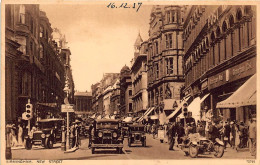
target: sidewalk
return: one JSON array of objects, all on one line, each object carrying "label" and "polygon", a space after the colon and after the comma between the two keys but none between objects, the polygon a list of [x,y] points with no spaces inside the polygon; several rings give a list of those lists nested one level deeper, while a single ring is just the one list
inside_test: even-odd
[{"label": "sidewalk", "polygon": [[[225,150],[225,152],[222,158],[227,159],[256,159],[256,156],[251,156],[251,153],[249,152],[249,148],[242,148],[238,149],[238,151],[235,150],[237,149],[230,148],[232,147],[227,147]],[[175,148],[181,149],[180,148],[179,146],[178,148],[177,142],[178,141],[175,141],[174,149]],[[151,138],[153,138],[152,135],[153,134],[146,134],[147,136],[151,136]],[[159,141],[160,139],[159,140],[157,136],[154,139]],[[160,143],[163,144],[167,144],[167,141],[162,142],[164,143]],[[174,139],[176,140],[178,139]]]}]

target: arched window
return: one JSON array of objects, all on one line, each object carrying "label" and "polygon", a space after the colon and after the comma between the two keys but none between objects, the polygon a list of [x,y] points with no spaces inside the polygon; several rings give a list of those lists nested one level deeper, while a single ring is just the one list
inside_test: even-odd
[{"label": "arched window", "polygon": [[[223,40],[224,44],[224,60],[228,59],[227,58],[227,40],[225,36],[224,38],[224,42]],[[227,29],[227,25],[225,21],[224,21],[222,25],[222,32],[225,33],[226,33]]]},{"label": "arched window", "polygon": [[211,43],[212,47],[211,52],[212,57],[210,57],[211,59],[211,61],[210,61],[213,66],[215,65],[215,42],[214,44],[215,40],[215,35],[213,31],[211,34]]},{"label": "arched window", "polygon": [[24,5],[20,5],[19,14],[19,22],[23,24],[25,24],[25,6]]},{"label": "arched window", "polygon": [[240,8],[237,10],[236,17],[239,22],[242,18],[242,12]]},{"label": "arched window", "polygon": [[245,6],[244,11],[244,13],[248,15],[248,13],[249,15],[251,11],[251,7],[252,6],[249,5]]},{"label": "arched window", "polygon": [[229,20],[229,27],[233,27],[234,23],[234,19],[233,15],[230,15]]},{"label": "arched window", "polygon": [[[242,45],[242,32],[243,30],[241,26],[239,26],[238,29],[238,39],[239,43],[238,45],[238,49],[240,52]],[[237,10],[236,17],[239,22],[242,18],[242,12],[240,8]]]},{"label": "arched window", "polygon": [[217,27],[216,34],[218,38],[220,37],[221,33],[220,29],[221,28]]}]

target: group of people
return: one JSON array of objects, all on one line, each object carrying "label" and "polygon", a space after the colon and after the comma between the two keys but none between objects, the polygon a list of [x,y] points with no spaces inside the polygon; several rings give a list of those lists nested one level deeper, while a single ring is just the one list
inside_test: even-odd
[{"label": "group of people", "polygon": [[78,148],[81,144],[80,134],[81,126],[79,121],[74,121],[76,122],[72,122],[70,128],[70,140],[71,140],[70,144],[70,148]]},{"label": "group of people", "polygon": [[24,137],[27,132],[28,132],[26,126],[24,124],[20,123],[16,124],[12,124],[11,127],[10,137],[11,147],[23,147],[25,145],[24,141]]}]

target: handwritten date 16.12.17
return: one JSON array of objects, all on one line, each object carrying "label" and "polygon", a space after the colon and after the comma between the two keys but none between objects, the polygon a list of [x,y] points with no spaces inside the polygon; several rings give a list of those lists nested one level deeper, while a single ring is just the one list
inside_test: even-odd
[{"label": "handwritten date 16.12.17", "polygon": [[129,8],[136,9],[136,12],[138,12],[142,4],[142,2],[140,2],[131,4],[125,3],[117,4],[113,3],[109,3],[109,5],[107,5],[107,8],[112,8],[110,9],[117,8]]}]

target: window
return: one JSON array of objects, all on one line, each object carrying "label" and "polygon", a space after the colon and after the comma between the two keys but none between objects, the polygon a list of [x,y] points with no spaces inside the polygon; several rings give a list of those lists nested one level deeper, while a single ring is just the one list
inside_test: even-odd
[{"label": "window", "polygon": [[171,34],[167,34],[165,35],[166,39],[166,48],[169,49],[167,48],[172,48],[172,34],[170,33]]},{"label": "window", "polygon": [[159,78],[159,68],[158,63],[155,64],[156,72],[156,78]]},{"label": "window", "polygon": [[34,24],[33,17],[31,17],[30,24],[30,29],[31,33],[35,34],[34,33]]},{"label": "window", "polygon": [[40,44],[40,58],[42,59],[44,56],[44,52],[42,44]]},{"label": "window", "polygon": [[173,74],[173,58],[172,57],[170,58],[166,58],[166,74]]},{"label": "window", "polygon": [[31,52],[29,53],[33,54],[33,42],[30,42],[30,50]]},{"label": "window", "polygon": [[40,26],[40,37],[42,38],[44,35],[44,30],[42,26]]},{"label": "window", "polygon": [[132,90],[129,90],[129,96],[132,96]]},{"label": "window", "polygon": [[170,12],[169,10],[166,14],[167,19],[167,23],[171,22],[170,21]]},{"label": "window", "polygon": [[129,103],[129,112],[132,112],[132,103]]},{"label": "window", "polygon": [[19,51],[23,52],[24,55],[26,55],[26,38],[24,37],[18,37],[16,38],[17,42],[22,46],[19,47]]},{"label": "window", "polygon": [[172,15],[172,22],[175,22],[176,20],[175,14],[176,14],[173,10]]},{"label": "window", "polygon": [[20,5],[19,16],[19,22],[23,24],[25,24],[25,6],[24,5]]},{"label": "window", "polygon": [[157,55],[159,53],[158,42],[155,42],[155,49]]}]

